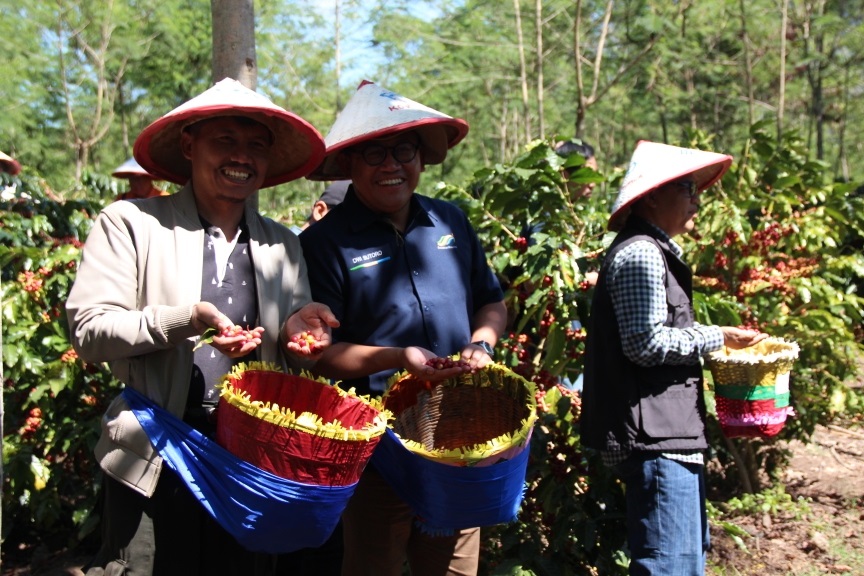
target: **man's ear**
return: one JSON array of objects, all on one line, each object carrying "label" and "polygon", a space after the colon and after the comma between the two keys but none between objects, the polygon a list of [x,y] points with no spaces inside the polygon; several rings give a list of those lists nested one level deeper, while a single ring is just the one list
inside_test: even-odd
[{"label": "man's ear", "polygon": [[311,213],[312,220],[316,222],[320,220],[324,217],[329,210],[329,208],[325,202],[318,200],[313,205]]},{"label": "man's ear", "polygon": [[183,130],[181,133],[180,147],[182,153],[186,159],[191,160],[191,150],[193,137],[188,130]]}]

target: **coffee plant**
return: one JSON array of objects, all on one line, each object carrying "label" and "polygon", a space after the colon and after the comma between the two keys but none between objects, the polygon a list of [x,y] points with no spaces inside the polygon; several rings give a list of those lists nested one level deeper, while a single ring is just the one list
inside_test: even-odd
[{"label": "coffee plant", "polygon": [[[2,313],[3,439],[2,540],[29,544],[44,541],[56,546],[73,544],[93,530],[95,519],[88,514],[97,500],[98,470],[91,452],[98,436],[100,416],[117,389],[105,367],[83,363],[70,345],[64,305],[75,274],[82,244],[101,203],[83,201],[60,202],[38,177],[12,177],[2,174],[4,190],[0,206],[0,250]],[[91,184],[92,197],[99,198],[100,192]]]}]

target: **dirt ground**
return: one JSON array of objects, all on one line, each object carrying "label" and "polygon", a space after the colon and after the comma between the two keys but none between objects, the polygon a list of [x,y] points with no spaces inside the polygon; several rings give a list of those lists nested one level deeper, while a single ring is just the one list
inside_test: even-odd
[{"label": "dirt ground", "polygon": [[[864,483],[861,479],[864,468],[864,429],[833,425],[817,429],[810,443],[793,442],[790,446],[793,456],[785,475],[786,492],[795,499],[802,497],[807,499],[809,511],[798,519],[791,515],[737,516],[731,520],[751,536],[743,538],[747,551],[743,550],[719,528],[712,527],[713,548],[709,557],[710,570],[706,574],[728,576],[776,576],[780,575],[809,576],[832,574],[864,575]],[[28,566],[2,565],[2,576],[83,576],[81,568],[88,558],[76,553],[47,554],[36,551]]]},{"label": "dirt ground", "polygon": [[731,520],[751,535],[743,540],[748,551],[743,550],[721,530],[712,528],[713,544],[710,559],[714,571],[708,574],[773,576],[778,575],[808,576],[822,574],[864,575],[864,484],[861,480],[864,469],[864,430],[832,425],[817,428],[811,442],[806,445],[796,441],[789,445],[793,456],[785,475],[786,492],[796,500],[800,497],[807,499],[809,511],[799,519],[789,515],[738,516]]}]

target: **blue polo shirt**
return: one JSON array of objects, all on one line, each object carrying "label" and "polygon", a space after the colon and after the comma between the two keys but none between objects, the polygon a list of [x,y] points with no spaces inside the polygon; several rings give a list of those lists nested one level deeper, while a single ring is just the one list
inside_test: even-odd
[{"label": "blue polo shirt", "polygon": [[[356,196],[352,186],[344,200],[315,225],[306,229],[300,236],[314,300],[328,305],[342,324],[334,333],[335,341],[377,346],[420,346],[443,356],[454,354],[470,342],[473,314],[485,305],[503,300],[503,292],[487,261],[481,245],[465,214],[452,203],[415,194],[412,198],[409,223],[403,235],[385,218],[368,209]],[[381,394],[385,389],[387,379],[395,372],[386,370],[361,379],[343,380],[343,388],[354,387],[361,394]]]}]

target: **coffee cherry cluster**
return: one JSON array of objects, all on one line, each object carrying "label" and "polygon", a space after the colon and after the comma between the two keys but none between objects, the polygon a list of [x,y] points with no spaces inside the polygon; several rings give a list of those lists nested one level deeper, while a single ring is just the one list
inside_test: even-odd
[{"label": "coffee cherry cluster", "polygon": [[447,357],[439,357],[427,360],[426,365],[434,368],[437,370],[441,370],[459,367],[469,367],[468,363],[460,359],[455,359]]},{"label": "coffee cherry cluster", "polygon": [[238,325],[234,325],[233,327],[223,329],[220,335],[224,337],[244,336],[248,340],[255,338],[255,333],[247,328],[245,329]]},{"label": "coffee cherry cluster", "polygon": [[323,347],[318,339],[311,333],[307,331],[304,331],[299,334],[292,336],[291,341],[297,344],[300,348],[300,352],[304,354],[312,354],[321,351]]}]

